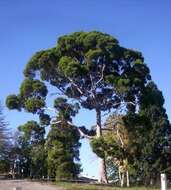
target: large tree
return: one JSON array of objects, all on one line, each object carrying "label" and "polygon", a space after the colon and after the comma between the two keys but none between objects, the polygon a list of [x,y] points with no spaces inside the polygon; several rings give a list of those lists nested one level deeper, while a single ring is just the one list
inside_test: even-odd
[{"label": "large tree", "polygon": [[[69,35],[65,35],[59,38],[56,46],[50,49],[37,52],[29,61],[24,71],[25,79],[22,84],[18,95],[10,95],[7,99],[7,104],[8,108],[21,110],[24,109],[35,114],[40,114],[43,116],[44,108],[47,106],[45,100],[48,93],[46,86],[46,83],[56,87],[56,96],[61,95],[71,100],[77,101],[82,108],[86,108],[88,110],[94,110],[96,113],[96,137],[98,138],[102,136],[102,122],[101,120],[102,112],[106,112],[124,106],[128,110],[135,111],[137,108],[137,103],[142,90],[150,78],[148,67],[144,63],[144,58],[140,52],[125,48],[119,45],[118,40],[107,34],[95,31],[90,32],[77,32]],[[99,182],[107,183],[105,159],[99,158],[100,169],[99,174]]]}]

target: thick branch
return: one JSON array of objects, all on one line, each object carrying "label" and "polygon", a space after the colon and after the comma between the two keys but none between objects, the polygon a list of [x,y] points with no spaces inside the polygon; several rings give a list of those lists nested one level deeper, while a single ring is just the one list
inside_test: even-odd
[{"label": "thick branch", "polygon": [[82,91],[74,81],[70,78],[68,78],[72,85],[73,84],[74,85],[81,95],[85,94],[82,92]]},{"label": "thick branch", "polygon": [[94,138],[95,137],[87,135],[79,128],[77,128],[77,129],[80,134],[80,136],[90,140]]},{"label": "thick branch", "polygon": [[101,79],[100,77],[99,81],[96,82],[95,87],[96,88],[99,83],[103,80],[104,76],[105,63],[104,65],[103,63],[101,74]]},{"label": "thick branch", "polygon": [[[110,122],[104,124],[103,126],[107,126],[111,124],[113,124],[113,128],[118,124],[124,124],[122,122],[117,119],[115,120],[114,120]],[[105,129],[104,127],[103,129]]]},{"label": "thick branch", "polygon": [[124,144],[119,132],[118,128],[117,131],[116,129],[117,135],[120,141],[122,149],[123,147],[124,149]]},{"label": "thick branch", "polygon": [[60,121],[56,121],[54,120],[53,122],[53,120],[49,123],[52,124],[57,124],[62,122]]},{"label": "thick branch", "polygon": [[131,104],[135,106],[136,104],[134,102],[128,101],[130,102],[121,102],[113,104],[113,107],[118,105],[123,104],[122,106],[124,106],[126,104]]},{"label": "thick branch", "polygon": [[[90,136],[86,134],[78,127],[76,127],[81,137],[82,137],[86,138],[90,140],[94,138],[93,136]],[[62,122],[61,120],[59,121],[52,121],[51,124],[58,124]],[[72,123],[68,121],[67,122],[68,124],[75,127],[76,126]]]},{"label": "thick branch", "polygon": [[113,131],[113,128],[101,128],[102,131]]},{"label": "thick branch", "polygon": [[46,107],[42,109],[47,110],[48,110],[53,112],[57,114],[58,113],[54,108]]}]

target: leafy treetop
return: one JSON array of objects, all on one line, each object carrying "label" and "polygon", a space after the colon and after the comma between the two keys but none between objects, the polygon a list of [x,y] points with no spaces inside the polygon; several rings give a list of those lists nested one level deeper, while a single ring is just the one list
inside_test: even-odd
[{"label": "leafy treetop", "polygon": [[[144,58],[140,52],[125,48],[119,45],[118,40],[107,34],[95,31],[90,32],[76,32],[69,35],[65,35],[59,38],[56,47],[50,49],[37,52],[30,60],[26,66],[24,73],[26,78],[21,85],[20,92],[18,95],[11,95],[7,97],[6,103],[8,108],[21,110],[23,108],[29,112],[41,114],[43,109],[46,105],[45,99],[48,92],[45,83],[45,81],[56,87],[57,87],[57,92],[79,101],[82,107],[90,109],[94,109],[104,111],[116,108],[123,102],[128,102],[130,101],[135,103],[142,89],[150,79],[149,71],[148,67],[144,64]],[[126,105],[129,110],[135,110],[135,106],[131,105]]]}]

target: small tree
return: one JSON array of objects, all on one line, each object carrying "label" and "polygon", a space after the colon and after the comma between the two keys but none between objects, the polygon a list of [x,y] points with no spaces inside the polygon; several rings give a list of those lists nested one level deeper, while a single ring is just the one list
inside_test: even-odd
[{"label": "small tree", "polygon": [[106,163],[109,163],[108,168],[109,170],[114,169],[113,173],[114,171],[115,177],[114,175],[112,176],[116,178],[118,176],[121,187],[122,187],[126,184],[128,188],[130,186],[129,179],[129,162],[130,156],[133,157],[133,151],[132,153],[133,148],[134,148],[132,143],[133,139],[130,139],[129,135],[129,131],[125,125],[123,119],[124,115],[116,115],[114,114],[108,117],[105,124],[106,127],[104,132],[103,133],[103,138],[97,139],[92,140],[91,144],[94,152],[101,157],[105,157],[109,161]]},{"label": "small tree", "polygon": [[55,120],[51,126],[51,128],[48,134],[46,145],[46,146],[48,153],[48,175],[52,178],[56,178],[56,180],[67,179],[72,179],[77,178],[77,176],[80,172],[80,165],[75,161],[79,161],[79,149],[81,144],[79,142],[80,136],[78,131],[76,127],[70,124],[72,120],[71,116],[75,116],[75,115],[78,111],[78,105],[76,104],[74,105],[67,103],[67,100],[61,97],[56,99],[54,105],[55,109],[59,112]]},{"label": "small tree", "polygon": [[44,137],[45,131],[44,127],[41,127],[37,122],[33,121],[28,121],[27,123],[18,127],[18,129],[19,133],[18,133],[14,147],[13,153],[14,161],[18,160],[18,167],[17,171],[19,175],[23,175],[25,177],[30,177],[39,178],[47,175],[47,170],[46,157],[47,157],[44,146],[45,141]]},{"label": "small tree", "polygon": [[11,146],[9,133],[9,129],[7,127],[8,125],[6,121],[5,122],[5,118],[2,111],[3,111],[2,106],[0,103],[0,172],[5,172],[9,171],[10,167],[9,154]]}]

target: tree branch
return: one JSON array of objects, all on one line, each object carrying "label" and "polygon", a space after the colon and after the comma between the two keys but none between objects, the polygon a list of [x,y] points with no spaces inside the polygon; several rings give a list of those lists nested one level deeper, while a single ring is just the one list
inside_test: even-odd
[{"label": "tree branch", "polygon": [[85,94],[82,92],[82,91],[74,81],[70,78],[68,78],[72,85],[73,84],[74,85],[81,95]]},{"label": "tree branch", "polygon": [[[78,127],[76,127],[81,137],[83,137],[90,140],[94,138],[93,136],[90,136],[86,134]],[[61,120],[57,121],[52,121],[51,125],[52,124],[58,124],[62,122]],[[75,127],[75,125],[69,121],[67,121],[68,124]]]},{"label": "tree branch", "polygon": [[[136,104],[134,102],[128,101],[130,102],[120,102],[112,105],[115,106],[125,103],[124,104],[131,104],[135,106]],[[121,105],[123,106],[125,105]]]},{"label": "tree branch", "polygon": [[52,124],[58,124],[62,122],[60,121],[53,121],[53,120],[49,123]]},{"label": "tree branch", "polygon": [[92,75],[90,73],[91,86],[91,90],[90,90],[92,93],[93,89],[95,89],[95,87],[93,81]]},{"label": "tree branch", "polygon": [[117,135],[120,141],[122,149],[123,147],[124,149],[124,144],[122,139],[119,133],[119,131],[120,130],[116,129]]},{"label": "tree branch", "polygon": [[77,129],[80,134],[80,136],[85,138],[91,140],[95,137],[87,135],[79,128],[77,128]]},{"label": "tree branch", "polygon": [[111,128],[101,128],[101,130],[106,131],[113,131],[113,129]]},{"label": "tree branch", "polygon": [[48,110],[53,112],[57,114],[58,113],[54,108],[46,107],[42,109],[47,110]]},{"label": "tree branch", "polygon": [[101,79],[100,77],[99,81],[96,82],[95,87],[96,88],[99,83],[103,80],[104,76],[105,63],[104,65],[103,63],[101,74]]}]

